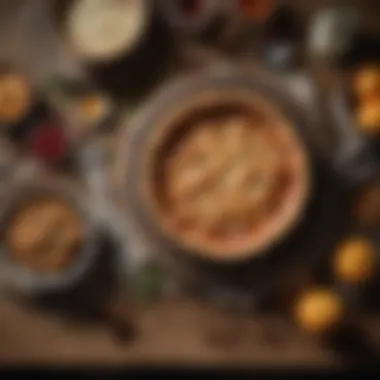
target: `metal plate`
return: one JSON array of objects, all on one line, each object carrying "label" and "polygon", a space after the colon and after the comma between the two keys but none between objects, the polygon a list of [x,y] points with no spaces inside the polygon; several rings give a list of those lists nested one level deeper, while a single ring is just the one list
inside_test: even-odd
[{"label": "metal plate", "polygon": [[[295,77],[279,81],[277,77],[263,76],[262,72],[240,67],[232,67],[226,64],[209,71],[197,74],[175,81],[150,99],[129,124],[119,142],[115,168],[118,198],[129,216],[137,220],[142,235],[157,256],[169,266],[179,281],[189,286],[193,291],[197,290],[212,298],[225,288],[230,295],[228,303],[236,302],[243,297],[245,305],[252,307],[284,288],[295,272],[313,271],[326,258],[346,228],[347,212],[345,191],[336,180],[326,164],[328,159],[334,157],[334,148],[329,140],[329,134],[321,123],[325,120],[320,108],[317,116],[312,104],[320,100],[306,79],[299,81],[294,92],[290,89]],[[302,226],[285,242],[259,260],[230,267],[220,266],[195,260],[175,246],[166,241],[152,222],[150,214],[139,195],[140,172],[139,157],[143,154],[146,138],[153,128],[156,117],[170,108],[173,101],[177,103],[207,88],[225,88],[225,86],[249,89],[264,94],[282,108],[286,114],[291,116],[310,149],[314,158],[316,186],[307,217]]]}]

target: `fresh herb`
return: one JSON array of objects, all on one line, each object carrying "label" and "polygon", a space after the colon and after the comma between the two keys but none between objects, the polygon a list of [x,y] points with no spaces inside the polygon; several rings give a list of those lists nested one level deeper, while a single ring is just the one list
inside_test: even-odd
[{"label": "fresh herb", "polygon": [[140,274],[137,277],[134,284],[134,295],[139,299],[143,301],[153,301],[157,299],[161,293],[162,288],[163,284],[163,272],[159,265],[155,263],[151,263],[141,270]]}]

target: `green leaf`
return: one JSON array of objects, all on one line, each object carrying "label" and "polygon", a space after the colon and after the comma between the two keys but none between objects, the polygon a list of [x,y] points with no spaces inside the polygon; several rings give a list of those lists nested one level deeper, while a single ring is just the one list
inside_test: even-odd
[{"label": "green leaf", "polygon": [[156,264],[150,264],[142,269],[136,280],[134,284],[134,295],[139,299],[143,301],[152,301],[156,300],[159,296],[161,292],[164,278],[163,273],[160,267]]}]

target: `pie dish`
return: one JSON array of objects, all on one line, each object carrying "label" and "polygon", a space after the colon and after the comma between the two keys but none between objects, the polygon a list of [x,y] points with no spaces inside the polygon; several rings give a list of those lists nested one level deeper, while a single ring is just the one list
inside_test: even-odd
[{"label": "pie dish", "polygon": [[[192,277],[191,273],[203,273],[208,276],[209,270],[221,273],[230,272],[236,274],[240,281],[258,282],[260,277],[266,277],[264,268],[283,267],[287,261],[291,262],[293,257],[297,257],[297,261],[304,259],[304,251],[312,251],[315,258],[326,251],[316,247],[321,239],[314,239],[308,248],[307,236],[314,236],[321,227],[315,220],[320,220],[319,213],[326,212],[328,207],[318,194],[332,194],[334,190],[323,193],[320,187],[326,183],[319,180],[324,174],[321,161],[325,154],[320,141],[313,137],[320,120],[313,110],[307,109],[295,93],[290,90],[290,82],[282,82],[274,73],[270,73],[262,68],[243,65],[220,64],[196,73],[184,75],[173,79],[160,89],[156,90],[133,117],[122,119],[123,126],[117,139],[116,153],[112,175],[112,188],[119,207],[123,209],[126,217],[132,220],[143,242],[163,260],[168,260],[178,267],[183,266],[184,272]],[[201,229],[194,240],[189,231],[185,234],[172,224],[175,219],[165,207],[166,181],[162,173],[174,155],[166,147],[186,146],[179,137],[191,134],[193,124],[209,123],[207,115],[216,117],[211,124],[218,124],[221,117],[219,112],[227,118],[228,114],[255,120],[255,124],[273,125],[270,131],[276,130],[275,146],[285,140],[294,158],[294,176],[298,185],[289,187],[290,202],[283,202],[290,207],[272,218],[273,229],[265,227],[266,233],[246,235],[247,239],[230,239],[236,242],[225,247],[218,238],[218,233],[210,246],[210,236]],[[239,269],[244,265],[247,270],[243,280]],[[257,268],[254,277],[249,269]],[[213,141],[208,147],[220,146]],[[222,159],[223,166],[228,163],[228,159]],[[210,156],[207,160],[216,161]],[[325,221],[322,228],[327,229]],[[326,173],[326,182],[330,178]],[[274,128],[275,123],[281,127]],[[270,200],[274,193],[270,192]]]},{"label": "pie dish", "polygon": [[44,273],[55,273],[65,269],[72,264],[83,245],[84,239],[84,224],[80,215],[71,206],[53,198],[35,201],[24,204],[11,220],[5,235],[5,244],[11,254],[13,259],[23,265],[33,270]]},{"label": "pie dish", "polygon": [[[0,231],[3,244],[0,251],[0,284],[6,288],[22,295],[34,297],[49,294],[63,292],[77,286],[96,263],[98,226],[92,209],[86,200],[85,195],[80,187],[67,179],[36,174],[25,178],[15,179],[10,181],[1,188],[3,202],[0,211]],[[56,235],[53,245],[52,235]]]},{"label": "pie dish", "polygon": [[310,171],[306,149],[289,121],[267,100],[258,95],[242,91],[231,91],[219,92],[211,91],[191,100],[158,124],[147,149],[143,192],[146,200],[165,234],[179,245],[214,261],[233,261],[254,256],[267,249],[289,232],[302,217],[309,191]]}]

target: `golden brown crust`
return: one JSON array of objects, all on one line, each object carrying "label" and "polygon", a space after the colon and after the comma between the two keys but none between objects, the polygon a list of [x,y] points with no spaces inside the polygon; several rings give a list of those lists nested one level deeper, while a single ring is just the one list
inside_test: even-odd
[{"label": "golden brown crust", "polygon": [[60,270],[71,264],[82,245],[84,241],[84,225],[77,213],[71,209],[68,205],[55,200],[42,200],[25,204],[13,218],[7,230],[5,240],[13,258],[22,263],[31,269],[43,272],[55,272]]},{"label": "golden brown crust", "polygon": [[[175,117],[155,137],[148,166],[148,195],[165,228],[183,244],[188,244],[216,259],[233,259],[234,251],[238,252],[255,250],[259,245],[266,246],[271,238],[275,239],[288,228],[304,201],[309,183],[308,163],[302,144],[284,119],[273,115],[271,108],[263,100],[237,94],[209,94],[193,108],[187,108],[190,120],[183,116]],[[210,111],[210,106],[216,106],[218,99],[221,105],[229,103],[236,105],[227,111],[221,108],[220,114]],[[289,202],[293,204],[289,207],[284,204]]]}]

